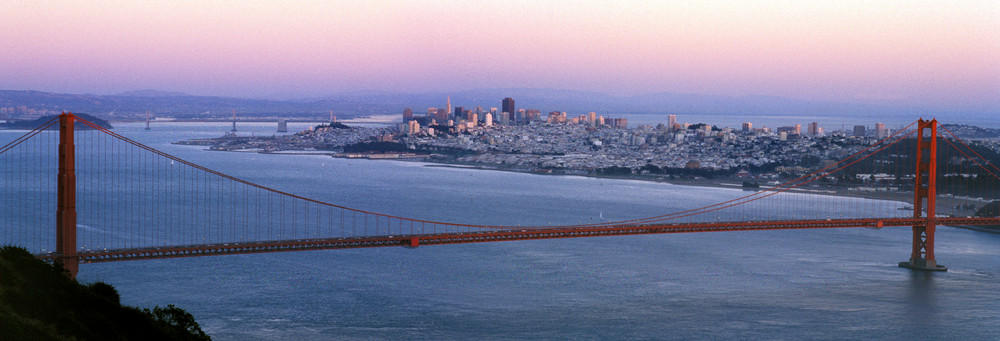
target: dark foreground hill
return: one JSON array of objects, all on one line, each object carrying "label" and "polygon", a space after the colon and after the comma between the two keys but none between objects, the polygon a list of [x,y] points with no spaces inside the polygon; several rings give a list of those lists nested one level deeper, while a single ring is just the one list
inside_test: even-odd
[{"label": "dark foreground hill", "polygon": [[166,308],[156,307],[152,310],[120,305],[118,292],[110,285],[99,282],[83,286],[67,276],[61,266],[54,266],[36,258],[22,248],[6,246],[0,248],[0,340],[209,340],[191,314],[169,304]]}]

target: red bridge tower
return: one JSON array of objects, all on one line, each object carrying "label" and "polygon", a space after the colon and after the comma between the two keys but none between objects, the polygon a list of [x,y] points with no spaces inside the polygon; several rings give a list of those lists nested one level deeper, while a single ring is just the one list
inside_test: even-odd
[{"label": "red bridge tower", "polygon": [[[912,226],[913,237],[912,252],[909,262],[899,262],[899,266],[918,270],[939,271],[947,271],[946,267],[937,264],[934,253],[934,237],[936,226],[936,214],[937,146],[937,122],[935,118],[929,121],[920,119],[918,123],[915,177],[914,204],[914,218],[921,218],[926,211],[925,223],[921,225]],[[926,136],[924,130],[929,130]]]}]

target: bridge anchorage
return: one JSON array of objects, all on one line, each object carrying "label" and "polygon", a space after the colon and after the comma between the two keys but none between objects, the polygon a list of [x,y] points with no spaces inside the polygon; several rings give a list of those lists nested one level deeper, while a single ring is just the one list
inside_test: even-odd
[{"label": "bridge anchorage", "polygon": [[[447,244],[651,234],[799,229],[908,227],[912,229],[912,249],[909,260],[897,265],[919,271],[947,271],[934,256],[935,233],[937,225],[1000,225],[1000,217],[970,216],[965,213],[944,215],[937,214],[938,187],[942,189],[941,203],[959,202],[952,188],[965,189],[976,196],[995,199],[1000,183],[1000,169],[933,119],[917,121],[847,157],[799,178],[708,206],[650,217],[585,224],[535,226],[462,224],[409,218],[356,209],[299,196],[224,174],[162,152],[67,112],[0,148],[0,160],[19,160],[1,168],[0,193],[12,214],[0,214],[0,244],[20,244],[34,250],[37,257],[60,263],[74,277],[83,263],[274,252],[402,246],[411,248]],[[900,208],[901,203],[863,195],[836,201],[844,207],[830,208],[823,189],[852,190],[877,190],[886,183],[904,185],[911,175],[914,180],[913,207]],[[51,139],[56,135],[41,133],[58,123],[58,149]],[[844,182],[828,187],[812,185],[826,181]],[[89,127],[89,131],[73,132],[77,123]],[[57,159],[42,152],[59,149]],[[938,129],[951,134],[949,138],[938,138]],[[990,181],[970,182],[975,174]],[[36,175],[57,172],[56,181],[50,177]],[[890,180],[873,180],[875,176],[893,176]],[[958,213],[948,205],[941,212]],[[56,217],[51,215],[51,207],[56,205]],[[6,153],[19,145],[23,146],[13,153]],[[860,181],[862,173],[871,177]]]}]

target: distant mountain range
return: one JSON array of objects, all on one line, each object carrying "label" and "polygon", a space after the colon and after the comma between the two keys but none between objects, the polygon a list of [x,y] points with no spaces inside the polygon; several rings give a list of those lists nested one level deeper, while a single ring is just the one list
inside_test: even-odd
[{"label": "distant mountain range", "polygon": [[623,113],[642,114],[716,114],[792,116],[801,115],[827,115],[897,117],[919,115],[995,115],[999,113],[969,113],[946,111],[940,109],[871,104],[813,101],[770,96],[747,96],[737,97],[689,94],[659,93],[634,96],[617,96],[596,92],[547,89],[511,88],[506,89],[480,89],[454,92],[404,93],[364,90],[346,92],[324,97],[287,100],[255,99],[191,95],[182,93],[151,90],[140,90],[112,95],[68,94],[34,91],[0,90],[0,107],[19,107],[57,111],[87,112],[105,117],[142,114],[148,110],[162,116],[173,116],[181,118],[218,117],[231,113],[234,109],[242,116],[310,116],[325,115],[329,110],[342,117],[361,115],[397,114],[409,106],[419,115],[429,107],[444,107],[449,95],[453,106],[461,106],[471,109],[481,105],[485,109],[499,106],[503,97],[513,97],[517,108],[539,109],[544,113],[551,111],[565,111],[575,115],[593,111],[610,115]]},{"label": "distant mountain range", "polygon": [[281,116],[308,115],[313,116],[333,110],[341,115],[348,116],[352,113],[361,114],[380,113],[385,111],[384,107],[363,103],[325,99],[289,101],[189,95],[181,93],[144,90],[111,95],[77,94],[67,94],[36,91],[0,90],[0,107],[15,108],[20,106],[36,110],[84,112],[110,118],[143,114],[148,110],[157,114],[182,118],[213,117],[225,116],[235,110],[242,116],[276,115]]}]

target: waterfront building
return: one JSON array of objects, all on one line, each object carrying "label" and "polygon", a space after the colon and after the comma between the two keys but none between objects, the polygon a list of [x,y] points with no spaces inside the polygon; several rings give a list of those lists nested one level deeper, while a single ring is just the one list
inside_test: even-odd
[{"label": "waterfront building", "polygon": [[753,126],[751,122],[745,122],[743,123],[742,124],[742,131],[748,132],[753,131]]}]

